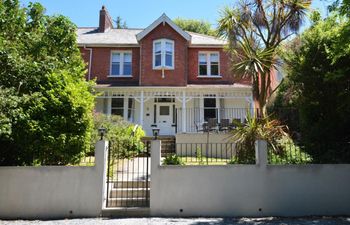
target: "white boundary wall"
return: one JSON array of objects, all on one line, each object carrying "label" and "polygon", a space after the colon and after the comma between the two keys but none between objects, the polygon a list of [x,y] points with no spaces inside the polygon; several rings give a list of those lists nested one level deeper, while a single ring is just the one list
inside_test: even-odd
[{"label": "white boundary wall", "polygon": [[257,165],[249,165],[207,166],[160,166],[160,141],[152,141],[151,199],[151,215],[156,216],[282,216],[336,215],[350,215],[350,165],[283,165],[279,166],[267,165],[266,141],[258,141],[256,146],[257,152]]},{"label": "white boundary wall", "polygon": [[27,167],[0,167],[0,219],[31,218],[31,219],[44,218],[92,217],[100,216],[104,199],[103,193],[104,187],[105,171],[106,159],[108,147],[106,141],[100,141],[96,144],[95,157],[95,166],[88,167],[72,166],[49,166]]}]

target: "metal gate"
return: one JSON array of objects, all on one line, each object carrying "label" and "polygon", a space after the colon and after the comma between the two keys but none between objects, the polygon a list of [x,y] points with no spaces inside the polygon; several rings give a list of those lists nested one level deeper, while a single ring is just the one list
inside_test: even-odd
[{"label": "metal gate", "polygon": [[122,143],[115,143],[111,142],[109,143],[108,158],[107,181],[107,195],[106,206],[107,208],[114,207],[149,207],[150,185],[150,142],[148,141],[138,145],[128,146]]}]

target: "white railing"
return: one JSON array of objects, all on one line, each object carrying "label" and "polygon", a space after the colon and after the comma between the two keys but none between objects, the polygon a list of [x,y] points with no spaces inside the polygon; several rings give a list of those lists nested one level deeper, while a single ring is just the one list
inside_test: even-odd
[{"label": "white railing", "polygon": [[[212,108],[206,107],[208,108],[185,108],[185,118],[183,118],[183,109],[178,107],[176,116],[177,122],[177,132],[201,132],[203,129],[203,124],[208,121],[209,118],[215,118],[219,124],[222,119],[229,119],[230,123],[235,119],[242,122],[245,120],[248,113],[253,113],[253,110],[249,108]],[[185,129],[183,129],[183,119],[185,119],[186,123]]]}]

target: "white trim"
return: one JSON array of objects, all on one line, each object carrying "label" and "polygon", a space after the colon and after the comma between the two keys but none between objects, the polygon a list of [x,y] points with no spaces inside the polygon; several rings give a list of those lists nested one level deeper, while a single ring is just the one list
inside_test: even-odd
[{"label": "white trim", "polygon": [[[110,54],[110,68],[108,77],[132,77],[133,69],[132,71],[133,59],[132,61],[133,55],[131,50],[112,50]],[[113,53],[119,53],[120,55],[120,67],[119,69],[120,75],[113,75],[112,72],[112,63]],[[131,74],[129,75],[125,75],[121,73],[124,73],[124,54],[126,53],[130,53],[131,55]]]},{"label": "white trim", "polygon": [[[203,78],[222,78],[222,76],[220,74],[220,52],[218,51],[199,51],[198,54],[198,76],[196,77]],[[218,54],[218,75],[211,75],[211,66],[210,55],[212,54]],[[200,54],[204,54],[206,55],[207,69],[207,75],[201,75],[200,72],[200,60],[199,58]]]},{"label": "white trim", "polygon": [[[169,39],[161,38],[163,39],[158,39],[153,41],[152,60],[153,58],[152,66],[153,70],[174,70],[175,66],[174,64],[175,54],[175,43],[173,40]],[[172,66],[167,66],[166,63],[166,44],[167,42],[172,44]],[[159,66],[155,66],[155,57],[156,59],[155,50],[155,45],[158,43],[160,43],[161,47],[161,65]]]},{"label": "white trim", "polygon": [[91,76],[92,60],[92,53],[93,49],[91,48],[87,48],[84,44],[84,49],[89,51],[89,57],[88,72],[88,80],[91,80]]},{"label": "white trim", "polygon": [[143,38],[160,24],[162,23],[164,24],[165,22],[169,25],[177,32],[188,41],[190,41],[192,36],[183,30],[178,26],[164,13],[163,13],[161,17],[160,17],[156,20],[149,26],[142,31],[136,35],[137,40],[139,41]]},{"label": "white trim", "polygon": [[222,75],[198,75],[197,78],[222,78]]},{"label": "white trim", "polygon": [[109,75],[106,77],[111,78],[131,78],[134,76],[130,75]]},{"label": "white trim", "polygon": [[192,48],[210,48],[208,49],[218,48],[222,49],[225,48],[226,45],[213,45],[207,44],[209,45],[201,44],[192,44],[187,47]]}]

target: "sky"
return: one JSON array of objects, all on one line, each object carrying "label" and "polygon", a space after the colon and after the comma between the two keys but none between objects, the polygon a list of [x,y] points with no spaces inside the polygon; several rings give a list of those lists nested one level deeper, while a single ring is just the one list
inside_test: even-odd
[{"label": "sky", "polygon": [[[98,26],[98,21],[99,11],[102,5],[106,6],[112,18],[114,19],[118,16],[125,20],[129,28],[145,28],[164,13],[173,19],[177,17],[196,19],[202,19],[211,23],[214,28],[216,26],[216,22],[220,16],[219,11],[226,5],[231,6],[234,4],[235,0],[29,0],[22,0],[20,4],[27,5],[30,1],[39,2],[46,8],[47,15],[61,14],[68,17],[79,27],[94,27]],[[326,13],[326,6],[333,0],[313,0],[312,8],[319,8],[324,16]]]}]

